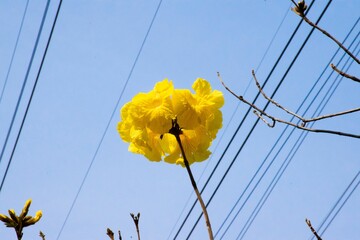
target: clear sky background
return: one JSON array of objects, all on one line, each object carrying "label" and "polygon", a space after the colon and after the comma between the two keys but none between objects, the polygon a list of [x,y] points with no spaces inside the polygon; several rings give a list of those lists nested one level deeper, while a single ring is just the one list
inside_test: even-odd
[{"label": "clear sky background", "polygon": [[[203,77],[224,94],[223,127],[211,147],[212,155],[209,160],[191,166],[201,190],[220,158],[222,159],[203,193],[204,201],[208,202],[215,189],[219,186],[208,208],[216,239],[251,239],[309,239],[312,235],[304,220],[309,218],[325,239],[360,239],[360,189],[355,189],[329,226],[330,221],[360,179],[360,139],[317,133],[306,133],[278,123],[275,128],[269,128],[260,121],[247,139],[247,137],[257,118],[253,113],[248,114],[232,142],[228,145],[248,109],[224,89],[215,73],[219,71],[227,85],[234,91],[252,102],[258,91],[251,77],[251,70],[256,69],[259,82],[264,83],[300,20],[290,9],[291,1],[254,0],[222,1],[153,0],[139,1],[81,0],[75,1],[63,1],[33,97],[0,194],[0,212],[5,214],[10,207],[19,212],[27,199],[32,198],[31,214],[40,209],[44,212],[41,221],[25,231],[24,239],[36,239],[40,229],[46,234],[46,239],[107,239],[106,227],[116,231],[120,229],[124,240],[136,239],[135,228],[129,213],[141,212],[140,227],[142,239],[173,239],[195,199],[192,188],[185,169],[179,166],[148,161],[145,157],[127,152],[128,144],[121,140],[116,130],[120,108],[137,93],[150,91],[155,83],[166,78],[172,79],[176,88],[190,88],[196,77]],[[338,78],[328,66],[330,61],[342,68],[347,57],[340,61],[344,51],[338,51],[338,46],[319,32],[314,31],[279,87],[274,99],[293,110],[298,108],[314,84],[318,83],[300,111],[302,115],[309,104],[313,103],[305,115],[311,118],[333,83],[339,84],[323,110],[324,114],[359,107],[360,84],[350,80]],[[14,57],[11,62],[27,0],[0,0],[0,91],[5,85],[0,104],[0,146],[4,146],[25,78],[47,1],[29,1]],[[57,0],[50,3],[39,42],[24,90],[0,164],[0,176],[3,180],[35,81],[59,3]],[[331,3],[319,24],[342,42],[359,18],[360,0],[338,0]],[[263,89],[270,95],[274,92],[312,27],[303,22]],[[317,122],[314,127],[360,134],[360,113]],[[289,164],[244,236],[240,233],[284,162]],[[201,211],[197,204],[176,239],[186,239]],[[317,0],[308,13],[310,20],[316,21],[329,1]],[[205,224],[202,217],[189,239],[208,239]],[[353,51],[359,40],[360,23],[356,24],[345,43]],[[1,226],[0,239],[16,239],[13,230]],[[359,64],[353,63],[348,72],[353,75],[360,76]],[[269,107],[270,112],[285,119],[291,118],[274,107]],[[354,181],[342,200],[336,204],[353,179]],[[256,102],[261,108],[266,102],[261,96]],[[246,187],[257,171],[258,174],[245,192]],[[262,180],[258,180],[272,161]]]}]

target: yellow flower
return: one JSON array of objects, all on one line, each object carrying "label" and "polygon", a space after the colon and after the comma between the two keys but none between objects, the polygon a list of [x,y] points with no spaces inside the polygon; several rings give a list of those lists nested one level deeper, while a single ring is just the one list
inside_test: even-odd
[{"label": "yellow flower", "polygon": [[121,121],[118,123],[117,128],[121,138],[126,142],[130,143],[129,147],[129,151],[143,155],[152,161],[162,161],[184,165],[180,149],[175,136],[169,133],[172,126],[172,120],[177,118],[177,122],[181,128],[180,138],[187,158],[190,164],[206,160],[210,154],[209,148],[218,131],[222,126],[222,114],[220,110],[224,103],[224,99],[221,92],[216,90],[212,90],[210,85],[205,79],[197,78],[192,87],[195,93],[187,89],[174,89],[173,83],[166,79],[155,84],[154,89],[147,93],[140,93],[134,96],[132,100],[124,105],[121,110]]}]

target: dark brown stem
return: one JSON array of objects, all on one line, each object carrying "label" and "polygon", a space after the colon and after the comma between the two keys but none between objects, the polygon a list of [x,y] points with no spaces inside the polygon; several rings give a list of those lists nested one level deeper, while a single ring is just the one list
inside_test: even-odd
[{"label": "dark brown stem", "polygon": [[136,216],[132,213],[130,214],[133,220],[136,227],[137,235],[138,236],[138,240],[140,240],[140,237],[139,224],[140,213],[139,212]]},{"label": "dark brown stem", "polygon": [[182,132],[180,127],[177,123],[177,119],[173,120],[173,126],[171,130],[170,128],[170,133],[174,135],[179,145],[186,169],[190,178],[191,183],[193,187],[197,197],[202,209],[204,216],[208,232],[209,238],[210,240],[214,239],[210,221],[208,213],[206,207],[199,191],[196,183],[190,168],[189,163],[186,157],[186,155],[181,142],[180,136],[181,132]]},{"label": "dark brown stem", "polygon": [[16,229],[16,233],[18,240],[21,240],[23,235],[22,231],[22,227],[21,229]]},{"label": "dark brown stem", "polygon": [[311,223],[310,220],[306,219],[305,220],[310,229],[317,239],[318,240],[322,240],[322,239],[317,233],[315,229],[313,228]]}]

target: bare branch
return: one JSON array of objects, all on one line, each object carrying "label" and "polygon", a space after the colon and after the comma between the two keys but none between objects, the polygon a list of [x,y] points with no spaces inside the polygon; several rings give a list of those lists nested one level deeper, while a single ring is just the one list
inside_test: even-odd
[{"label": "bare branch", "polygon": [[252,74],[256,84],[260,92],[264,97],[266,99],[279,108],[283,110],[289,114],[297,118],[303,122],[302,126],[305,126],[306,123],[311,122],[312,122],[328,118],[335,117],[342,115],[343,115],[360,111],[360,108],[357,108],[344,111],[336,113],[320,116],[315,118],[307,119],[287,109],[278,103],[274,100],[267,96],[266,94],[261,87],[256,77],[254,70],[252,70]]},{"label": "bare branch", "polygon": [[322,240],[322,238],[318,235],[316,231],[312,226],[310,220],[306,219],[305,220],[310,229],[317,239],[318,240]]},{"label": "bare branch", "polygon": [[[343,136],[356,138],[360,138],[360,135],[349,133],[337,131],[321,129],[316,129],[305,127],[305,123],[317,121],[322,119],[334,117],[346,114],[355,112],[360,110],[360,108],[353,109],[337,113],[322,116],[310,119],[306,119],[286,109],[267,96],[263,91],[260,86],[256,78],[254,72],[253,75],[259,89],[265,98],[275,105],[277,106],[291,115],[297,117],[303,124],[296,124],[292,122],[277,118],[269,114],[255,105],[249,102],[241,96],[236,95],[229,87],[228,88],[222,79],[218,71],[218,76],[224,88],[241,101],[256,110],[253,112],[263,121],[270,127],[274,127],[276,122],[277,122],[289,125],[299,129],[311,132],[324,133],[333,134]],[[262,116],[265,116],[274,122],[272,124],[266,121]]]},{"label": "bare branch", "polygon": [[106,233],[109,237],[111,240],[114,240],[114,234],[112,230],[108,228],[107,229],[107,233]]},{"label": "bare branch", "polygon": [[295,4],[295,7],[291,9],[298,15],[306,22],[311,26],[317,29],[332,40],[341,48],[352,58],[359,64],[360,64],[360,60],[358,59],[345,47],[336,39],[330,34],[326,31],[315,24],[308,19],[305,15],[305,11],[307,7],[304,0],[303,1],[299,1],[297,5],[294,0],[290,0]]},{"label": "bare branch", "polygon": [[357,82],[360,82],[360,79],[354,76],[348,74],[340,70],[333,64],[330,65],[333,70],[334,70],[342,76],[350,79]]}]

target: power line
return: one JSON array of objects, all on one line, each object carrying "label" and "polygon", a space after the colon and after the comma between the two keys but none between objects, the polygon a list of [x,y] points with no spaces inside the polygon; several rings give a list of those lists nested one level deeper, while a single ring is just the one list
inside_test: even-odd
[{"label": "power line", "polygon": [[[278,144],[289,126],[287,124],[285,128],[282,132],[278,138],[257,170],[241,194],[223,222],[217,231],[214,237],[216,237],[238,204],[254,180],[257,175],[264,164],[268,159],[270,155]],[[293,129],[286,139],[283,142],[283,143],[261,176],[257,181],[255,185],[252,189],[235,215],[232,219],[225,231],[220,238],[222,239],[248,200],[261,180],[269,169],[284,146],[294,131],[295,129],[294,127]],[[323,71],[314,83],[313,85],[296,111],[296,113],[299,112],[302,107],[305,103],[308,98],[317,85],[330,64],[333,60],[339,51],[340,49],[339,47],[336,52],[335,52],[330,60],[325,66]],[[308,107],[302,115],[305,115],[309,108],[313,103],[328,80],[323,84],[323,85],[318,91],[311,102]],[[357,24],[360,18],[359,17],[353,26],[348,33],[343,42],[344,43],[350,35]],[[350,48],[356,40],[357,35],[352,42],[349,47]],[[342,57],[339,61],[340,62],[345,55],[344,53]],[[333,72],[331,72],[330,76],[326,79],[329,79]],[[294,118],[293,116],[290,120],[290,123]]]},{"label": "power line", "polygon": [[[42,33],[43,27],[47,14],[50,1],[51,0],[48,0],[44,11],[41,23],[33,50],[31,57],[23,83],[20,94],[18,98],[18,99],[15,110],[13,114],[10,126],[8,130],[4,145],[3,146],[0,156],[0,163],[2,159],[5,149],[7,145],[10,134],[11,131],[14,123],[14,121],[18,112],[19,105],[23,95],[24,89],[26,85],[35,54],[37,50],[38,45],[41,33]],[[12,160],[13,153],[12,154],[8,163],[0,186],[0,194],[10,165]],[[15,150],[17,143],[24,121],[25,120],[27,111],[26,112],[24,117],[19,131],[18,134],[15,144],[13,148],[13,152]],[[31,99],[28,104],[28,108],[31,101]]]},{"label": "power line", "polygon": [[104,131],[97,147],[90,163],[88,167],[81,183],[73,201],[68,212],[59,232],[59,233],[56,239],[58,240],[60,237],[69,217],[74,207],[80,193],[86,180],[94,162],[104,139],[108,130],[112,120],[116,112],[117,112],[118,106],[128,83],[131,77],[139,58],[141,53],[149,34],[157,15],[163,0],[160,0],[158,4],[155,12],[152,19],[147,31],[140,47],[137,54],[128,76],[123,87],[115,106],[108,121]]},{"label": "power line", "polygon": [[[288,166],[292,160],[292,159],[306,137],[309,132],[302,131],[300,135],[287,156],[280,167],[278,171],[275,175],[273,179],[268,186],[252,213],[245,224],[243,228],[239,234],[238,237],[244,232],[243,237],[249,228],[259,212],[267,200],[272,191],[273,190]],[[316,116],[320,114],[326,105],[327,102],[330,98],[326,101],[322,108],[320,109],[321,105],[324,101],[334,83],[333,83],[329,89],[326,95],[320,103],[317,109],[312,116]],[[331,73],[323,85],[305,111],[304,114],[308,111],[315,99],[317,97],[321,90],[328,81],[331,76],[332,76],[333,72]],[[292,128],[290,135],[292,135],[296,128]],[[311,128],[313,126],[314,122],[313,121],[310,125]],[[338,74],[334,82],[339,78]],[[289,127],[288,124],[284,131]],[[276,157],[278,153],[274,156]]]},{"label": "power line", "polygon": [[[201,190],[200,193],[202,194],[218,167],[227,151],[235,138],[235,137],[242,126],[245,120],[249,114],[251,110],[251,107],[249,107],[242,120],[239,124],[228,143],[218,161]],[[262,88],[264,88],[278,64],[283,56],[288,47],[292,41],[295,35],[299,29],[303,21],[302,19],[301,19],[290,37],[276,61],[269,73],[267,77],[262,86]],[[198,200],[196,198],[193,204],[174,237],[174,240],[177,238],[189,217],[195,206]],[[255,103],[260,94],[259,91],[252,102],[253,105]],[[315,0],[310,3],[307,12],[309,12]],[[235,160],[231,163],[231,165],[233,164]]]},{"label": "power line", "polygon": [[[320,234],[323,235],[342,208],[348,200],[359,185],[360,183],[360,177],[356,184],[353,188],[335,213],[334,215],[325,227],[324,230],[322,230]],[[358,172],[347,187],[336,203],[323,222],[324,223],[328,218],[336,207],[340,202],[345,195],[347,193],[351,186],[359,175],[360,175],[360,171],[358,171]],[[311,238],[314,239],[314,236]],[[320,226],[322,227],[323,224]]]},{"label": "power line", "polygon": [[[206,161],[206,164],[199,178],[198,177],[198,182],[199,182],[213,157],[218,148],[220,141],[221,143],[224,136],[224,135],[227,131],[230,124],[234,118],[238,109],[241,104],[241,102],[239,101],[229,120],[226,125],[223,132],[218,140],[214,149],[213,153],[208,161]],[[285,13],[271,40],[267,47],[267,48],[260,61],[257,67],[256,68],[255,72],[257,72],[259,68],[260,68],[262,64],[276,37],[288,14],[289,12],[289,8],[287,8]],[[182,215],[185,211],[186,207],[189,203],[191,199],[194,194],[193,190],[187,200],[178,218],[170,232],[167,239],[170,239],[171,235],[173,232]],[[250,78],[248,84],[243,93],[243,95],[247,95],[246,94],[250,85],[253,80],[251,79]],[[292,4],[291,2],[290,7]]]},{"label": "power line", "polygon": [[[319,228],[320,229],[332,213],[336,207],[342,199],[350,186],[359,174],[359,172],[344,192],[340,197],[328,214],[324,220]],[[346,202],[358,185],[360,183],[358,183],[343,203],[339,208],[335,214],[326,226],[324,230],[322,230],[321,235],[324,233],[336,216]],[[326,104],[330,99],[333,94],[338,87],[341,82],[341,80],[336,83],[334,82],[332,86],[330,87],[333,87],[333,90],[322,108],[323,110]],[[353,62],[351,62],[345,71],[349,71],[348,70],[351,66]],[[357,56],[359,54],[360,50],[359,49],[355,55]],[[360,45],[360,41],[359,41],[356,47],[356,48]],[[348,61],[352,59],[349,56]],[[335,86],[334,88],[333,86],[334,84]],[[343,79],[343,77],[340,78]]]},{"label": "power line", "polygon": [[[303,131],[298,139],[294,145],[288,156],[285,159],[283,163],[280,168],[271,182],[252,213],[248,219],[248,221],[246,222],[244,227],[239,234],[237,239],[238,239],[243,231],[244,233],[240,239],[242,239],[256,217],[265,203],[286,169],[292,160],[292,159],[301,145],[304,140],[309,132],[307,132]],[[295,150],[290,158],[290,154],[293,150]],[[314,122],[312,122],[309,126],[313,126]],[[301,137],[304,135],[303,139]],[[299,142],[298,146],[296,144]],[[244,232],[244,228],[245,228],[245,232]]]},{"label": "power line", "polygon": [[[283,162],[279,169],[270,183],[253,211],[242,229],[238,235],[237,239],[241,239],[243,238],[260,211],[280,179],[290,163],[306,137],[309,132],[305,131],[302,131],[298,139],[295,143],[287,156]],[[325,97],[329,96],[330,90],[333,86],[336,81],[339,77],[338,75],[329,89],[326,95],[323,99],[319,104],[313,115],[313,117],[321,113],[337,87],[337,85],[334,89],[324,104]],[[312,127],[316,122],[312,122],[309,127]],[[345,64],[345,66],[350,59],[349,57]],[[334,73],[332,71],[329,77]],[[348,68],[353,64],[351,63]],[[311,107],[308,106],[307,110]],[[292,133],[295,129],[294,127]],[[323,104],[323,106],[320,105]]]},{"label": "power line", "polygon": [[[220,180],[218,184],[212,194],[206,205],[206,207],[210,204],[217,191],[221,185],[223,181],[227,175],[238,156],[247,142],[258,123],[260,119],[258,117],[243,142],[238,151],[235,155],[233,159],[228,167],[225,172],[223,176]],[[303,49],[312,34],[314,30],[314,27],[307,36],[303,43],[294,57],[275,89],[270,97],[272,99],[282,84],[287,75]],[[187,235],[187,239],[190,237],[200,219],[202,215],[202,213],[200,213],[200,215],[195,223],[188,236]],[[328,4],[319,17],[317,21],[317,23],[319,22],[326,10],[331,0],[328,3]],[[264,112],[270,104],[270,102],[267,102],[267,103],[263,109]]]},{"label": "power line", "polygon": [[[25,17],[27,12],[29,1],[30,0],[27,0],[26,4],[22,18],[20,26],[17,37],[15,45],[10,62],[6,76],[2,89],[0,96],[0,106],[1,104],[2,99],[8,80],[9,76],[12,66],[14,57],[17,50],[19,40],[22,30]],[[1,158],[0,160],[1,162]]]}]

